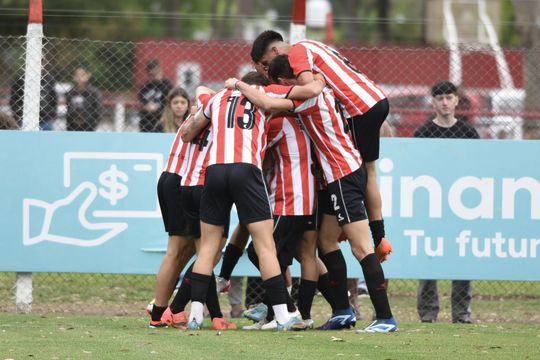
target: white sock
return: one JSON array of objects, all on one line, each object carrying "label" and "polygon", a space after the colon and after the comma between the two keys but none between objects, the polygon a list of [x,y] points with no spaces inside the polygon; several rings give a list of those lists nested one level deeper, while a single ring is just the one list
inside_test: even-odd
[{"label": "white sock", "polygon": [[191,306],[191,310],[189,318],[189,322],[193,319],[195,319],[198,324],[202,324],[204,317],[204,307],[203,303],[195,301],[196,302],[192,302]]},{"label": "white sock", "polygon": [[280,324],[284,324],[288,322],[291,317],[290,313],[288,312],[287,305],[285,304],[277,304],[279,305],[274,305],[272,306],[274,311],[276,321]]}]

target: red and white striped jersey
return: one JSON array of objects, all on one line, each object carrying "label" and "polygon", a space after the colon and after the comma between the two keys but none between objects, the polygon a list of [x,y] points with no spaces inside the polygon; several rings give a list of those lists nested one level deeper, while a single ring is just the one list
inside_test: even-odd
[{"label": "red and white striped jersey", "polygon": [[[200,186],[204,185],[206,168],[209,160],[209,149],[211,148],[212,140],[212,127],[210,123],[199,133],[199,135],[189,143],[188,157],[188,163],[186,172],[181,181],[181,186]],[[211,97],[209,94],[201,94],[197,100],[197,107],[200,109],[204,107],[209,101]]]},{"label": "red and white striped jersey", "polygon": [[354,145],[350,136],[345,129],[345,123],[336,107],[336,101],[330,89],[326,88],[319,96],[307,100],[303,102],[299,101],[295,101],[295,111],[299,116],[306,131],[313,143],[318,160],[327,182],[330,183],[338,180],[360,168],[362,161],[360,154]]},{"label": "red and white striped jersey", "polygon": [[348,118],[363,114],[373,107],[375,104],[386,97],[382,90],[372,81],[366,76],[358,70],[344,57],[336,50],[320,42],[309,40],[303,40],[294,44],[288,54],[290,64],[295,76],[305,71],[311,71],[319,73],[323,75],[328,86],[332,88],[336,97],[344,105],[345,115]]},{"label": "red and white striped jersey", "polygon": [[181,135],[182,128],[181,125],[175,136],[175,138],[171,146],[169,153],[169,157],[166,166],[164,170],[165,172],[174,173],[184,177],[186,173],[188,164],[189,148],[189,143],[182,142]]},{"label": "red and white striped jersey", "polygon": [[[212,132],[212,145],[209,152],[210,156],[208,165],[217,164],[246,163],[254,165],[262,170],[262,161],[266,147],[267,114],[256,107],[237,90],[224,89],[213,96],[203,110],[206,117],[211,120]],[[261,92],[266,90],[261,87],[257,87]],[[283,93],[282,97],[287,96]]]},{"label": "red and white striped jersey", "polygon": [[267,138],[268,142],[268,150],[274,159],[272,175],[269,180],[270,201],[273,211],[273,215],[295,216],[313,215],[315,204],[315,179],[311,171],[312,160],[309,137],[302,129],[298,119],[294,117],[277,117],[270,120]]}]

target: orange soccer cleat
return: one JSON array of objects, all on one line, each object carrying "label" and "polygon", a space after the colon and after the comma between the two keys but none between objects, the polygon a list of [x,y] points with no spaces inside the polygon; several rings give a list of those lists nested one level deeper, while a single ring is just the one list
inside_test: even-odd
[{"label": "orange soccer cleat", "polygon": [[212,319],[212,328],[215,330],[235,330],[238,328],[237,327],[234,323],[230,322],[223,318],[216,318]]},{"label": "orange soccer cleat", "polygon": [[161,322],[169,327],[171,327],[179,329],[186,329],[187,327],[187,316],[185,311],[180,312],[176,314],[172,314],[170,307],[168,307],[163,314],[161,318]]}]

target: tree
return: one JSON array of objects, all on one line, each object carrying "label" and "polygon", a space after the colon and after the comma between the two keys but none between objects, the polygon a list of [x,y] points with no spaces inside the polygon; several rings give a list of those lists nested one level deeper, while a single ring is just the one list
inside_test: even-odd
[{"label": "tree", "polygon": [[[525,111],[540,111],[540,76],[540,22],[537,20],[540,19],[540,4],[538,1],[522,0],[513,0],[516,12],[516,24],[521,33],[523,44],[526,48],[524,54],[524,74],[526,95],[525,102]],[[530,119],[524,123],[524,132],[525,136],[528,132],[537,133],[532,137],[538,137],[540,130],[540,119],[536,119],[536,125]]]}]

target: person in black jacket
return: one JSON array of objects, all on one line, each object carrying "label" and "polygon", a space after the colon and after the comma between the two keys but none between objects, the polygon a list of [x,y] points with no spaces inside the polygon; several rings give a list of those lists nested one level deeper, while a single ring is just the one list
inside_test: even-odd
[{"label": "person in black jacket", "polygon": [[67,112],[66,121],[67,131],[95,131],[100,121],[101,111],[101,96],[99,90],[93,86],[89,84],[91,74],[86,67],[81,65],[76,67],[73,74],[73,79],[74,83],[72,88],[66,95]]},{"label": "person in black jacket", "polygon": [[[459,102],[458,89],[452,82],[444,81],[434,85],[431,92],[433,99],[433,107],[437,115],[417,130],[414,136],[421,138],[447,138],[478,139],[479,135],[474,128],[462,120],[458,120],[455,116],[455,111]],[[472,286],[470,280],[453,280],[451,297],[452,319],[452,323],[471,323],[471,313],[470,304],[472,297]],[[418,313],[422,322],[431,323],[437,320],[439,309],[439,302],[437,284],[436,280],[420,280],[417,295],[417,307]]]},{"label": "person in black jacket", "polygon": [[147,63],[146,69],[150,80],[141,89],[139,93],[139,101],[141,106],[139,127],[141,132],[162,132],[163,130],[160,121],[162,114],[166,104],[166,98],[172,88],[170,81],[164,78],[162,70],[159,62],[156,58]]},{"label": "person in black jacket", "polygon": [[[42,71],[41,84],[39,124],[41,130],[53,130],[53,124],[57,115],[57,107],[58,101],[55,86],[56,82],[53,76],[48,72],[45,66]],[[16,80],[11,87],[10,98],[10,106],[13,118],[15,119],[19,128],[23,129],[23,113],[24,91],[24,84],[25,80],[24,75]],[[30,131],[34,129],[26,129]],[[42,60],[45,64],[45,59]]]}]

